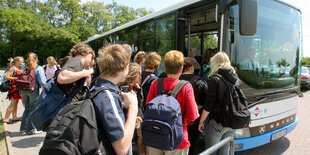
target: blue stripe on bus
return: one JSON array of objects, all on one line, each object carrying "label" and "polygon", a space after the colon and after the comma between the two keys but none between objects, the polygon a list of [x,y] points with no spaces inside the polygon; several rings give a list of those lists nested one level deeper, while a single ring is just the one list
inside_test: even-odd
[{"label": "blue stripe on bus", "polygon": [[293,122],[283,127],[276,130],[272,131],[269,132],[258,136],[247,138],[245,138],[235,139],[235,144],[243,144],[241,149],[237,149],[234,151],[241,151],[257,147],[268,143],[271,142],[271,138],[272,134],[273,134],[280,131],[285,129],[287,130],[286,134],[287,134],[292,131],[296,128],[298,119],[296,118],[297,119]]}]

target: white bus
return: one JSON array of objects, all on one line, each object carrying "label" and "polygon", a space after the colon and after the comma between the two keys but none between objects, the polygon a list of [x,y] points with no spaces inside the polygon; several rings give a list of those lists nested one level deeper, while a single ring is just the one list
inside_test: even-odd
[{"label": "white bus", "polygon": [[[138,51],[157,51],[163,56],[168,51],[174,49],[180,50],[187,56],[191,48],[197,60],[201,60],[203,53],[209,48],[214,48],[214,41],[219,51],[225,51],[228,55],[237,71],[238,75],[243,82],[243,90],[248,98],[251,115],[251,120],[248,128],[238,129],[235,139],[236,151],[246,150],[252,148],[265,144],[284,136],[296,128],[297,122],[296,112],[297,110],[298,94],[300,86],[300,67],[302,47],[302,42],[301,13],[300,9],[288,3],[281,0],[187,0],[159,11],[155,12],[123,25],[105,33],[91,37],[87,41],[92,47],[96,51],[100,48],[109,44],[120,43],[126,43],[131,45],[133,49],[133,55]],[[161,65],[159,73],[164,71],[163,65]]]}]

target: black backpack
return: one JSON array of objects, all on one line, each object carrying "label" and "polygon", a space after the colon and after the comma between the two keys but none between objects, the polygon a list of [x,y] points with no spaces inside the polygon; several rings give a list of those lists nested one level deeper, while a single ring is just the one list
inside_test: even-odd
[{"label": "black backpack", "polygon": [[236,129],[243,128],[247,127],[250,121],[250,113],[248,109],[248,103],[246,98],[244,94],[240,88],[237,86],[242,82],[238,79],[235,84],[232,83],[220,74],[215,74],[215,76],[219,77],[225,84],[228,88],[224,91],[224,95],[220,104],[219,111],[218,109],[219,120],[224,127],[231,127],[232,129]]},{"label": "black backpack", "polygon": [[52,122],[50,124],[42,147],[39,153],[40,155],[55,154],[78,155],[103,154],[115,154],[114,150],[105,136],[102,142],[99,142],[99,134],[94,106],[91,100],[94,97],[99,93],[104,90],[108,90],[113,91],[106,87],[101,87],[87,99],[78,102],[74,102],[67,105],[64,108],[60,113],[56,115]]}]

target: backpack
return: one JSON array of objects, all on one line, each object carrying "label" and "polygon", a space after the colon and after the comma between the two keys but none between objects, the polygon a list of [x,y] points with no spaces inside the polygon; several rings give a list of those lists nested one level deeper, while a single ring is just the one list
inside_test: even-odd
[{"label": "backpack", "polygon": [[181,110],[179,102],[175,98],[179,92],[188,82],[183,80],[171,91],[169,91],[167,95],[163,93],[163,80],[161,77],[158,81],[158,95],[147,104],[146,105],[144,113],[144,120],[141,127],[143,139],[144,144],[158,149],[167,150],[173,150],[182,142],[183,136],[183,122]]},{"label": "backpack", "polygon": [[107,138],[100,143],[98,137],[99,137],[98,133],[97,121],[94,107],[91,99],[104,90],[108,90],[113,91],[106,87],[102,87],[91,95],[88,99],[76,102],[73,102],[64,107],[64,108],[53,120],[50,125],[46,135],[45,140],[41,149],[40,150],[39,155],[54,154],[78,155],[103,154],[109,154],[114,153],[114,149],[108,146],[108,142]]},{"label": "backpack", "polygon": [[16,86],[17,90],[33,91],[35,88],[35,70],[30,70],[26,68],[21,74],[19,74],[17,78],[18,78],[16,82]]},{"label": "backpack", "polygon": [[[8,70],[7,70],[2,74],[0,84],[0,90],[1,92],[5,92],[9,91],[9,90],[12,86],[12,82],[9,80],[5,80],[5,76]],[[16,68],[14,66],[13,69],[14,69],[11,77],[15,76],[16,72]]]},{"label": "backpack", "polygon": [[32,110],[29,115],[29,119],[34,126],[35,126],[37,130],[41,130],[46,131],[46,130],[48,126],[56,115],[68,104],[71,102],[72,98],[67,96],[58,86],[55,77],[52,77],[46,84],[43,90],[35,101]]},{"label": "backpack", "polygon": [[156,76],[153,74],[149,74],[143,81],[141,85],[141,89],[143,87],[150,78]]},{"label": "backpack", "polygon": [[232,83],[220,74],[216,74],[214,75],[218,77],[226,84],[227,88],[224,93],[224,97],[222,99],[219,111],[218,110],[219,118],[219,119],[222,125],[226,127],[231,127],[232,129],[236,129],[243,128],[247,127],[250,121],[250,113],[248,109],[248,103],[246,98],[244,94],[241,89],[236,86],[242,82],[238,79],[235,84]]}]

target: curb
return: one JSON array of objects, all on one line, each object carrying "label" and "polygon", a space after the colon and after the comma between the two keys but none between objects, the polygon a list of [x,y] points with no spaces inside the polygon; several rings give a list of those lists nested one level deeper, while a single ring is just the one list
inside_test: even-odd
[{"label": "curb", "polygon": [[[3,123],[5,132],[5,139],[7,150],[7,154],[9,155],[13,155],[12,149],[13,151],[11,140],[9,134],[10,133],[6,130],[7,128],[6,126],[8,125],[5,123]],[[0,108],[2,115],[1,117],[4,118],[5,113],[4,115],[3,111],[4,113],[3,106],[3,105],[1,105]]]}]

